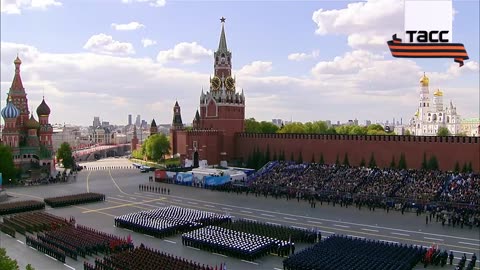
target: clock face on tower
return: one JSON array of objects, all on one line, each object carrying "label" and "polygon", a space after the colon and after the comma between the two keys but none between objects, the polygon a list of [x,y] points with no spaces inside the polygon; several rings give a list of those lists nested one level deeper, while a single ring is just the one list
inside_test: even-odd
[{"label": "clock face on tower", "polygon": [[213,90],[218,90],[220,88],[221,82],[220,78],[219,78],[216,76],[212,78],[211,82],[211,86]]},{"label": "clock face on tower", "polygon": [[235,81],[232,77],[228,76],[225,81],[225,85],[228,90],[234,90],[235,85]]}]

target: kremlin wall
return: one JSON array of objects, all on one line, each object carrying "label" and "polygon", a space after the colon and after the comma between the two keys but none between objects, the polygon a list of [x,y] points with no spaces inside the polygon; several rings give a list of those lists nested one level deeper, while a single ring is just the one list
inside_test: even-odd
[{"label": "kremlin wall", "polygon": [[333,135],[311,134],[270,134],[238,133],[235,138],[236,157],[244,161],[253,153],[254,149],[258,147],[264,153],[268,147],[271,155],[278,154],[283,151],[287,160],[293,155],[296,161],[301,153],[303,161],[310,162],[313,154],[317,163],[322,154],[325,162],[333,165],[338,158],[342,164],[346,152],[351,166],[358,166],[363,158],[368,165],[372,152],[378,167],[389,167],[393,156],[397,165],[402,152],[405,156],[408,168],[421,168],[425,152],[427,160],[432,156],[436,156],[441,170],[453,170],[457,161],[461,167],[466,163],[472,163],[473,171],[480,172],[480,137],[451,137],[417,136],[371,135]]},{"label": "kremlin wall", "polygon": [[[437,111],[432,111],[430,104],[428,87],[425,76],[421,79],[422,87],[420,112],[413,121],[418,131],[417,136],[373,135],[333,135],[311,134],[265,134],[245,133],[244,125],[245,117],[245,98],[243,90],[236,92],[236,79],[231,75],[232,63],[232,55],[227,46],[224,24],[226,19],[222,18],[222,26],[219,46],[214,55],[214,76],[210,80],[210,86],[206,93],[202,90],[200,97],[200,109],[193,118],[193,130],[184,129],[179,103],[175,102],[172,128],[170,132],[171,154],[180,155],[182,160],[188,159],[197,160],[207,160],[208,164],[219,164],[223,161],[245,163],[256,148],[265,153],[268,147],[271,156],[283,154],[288,161],[293,154],[295,162],[301,153],[303,161],[309,162],[313,157],[317,163],[322,155],[325,163],[333,164],[338,159],[342,163],[346,154],[351,166],[358,166],[363,158],[367,165],[373,153],[377,167],[390,167],[393,157],[397,165],[403,152],[408,168],[421,168],[425,154],[427,161],[434,155],[441,170],[453,170],[457,161],[461,169],[466,164],[471,164],[474,171],[480,171],[480,137],[469,137],[453,136],[449,137],[421,136],[429,132],[435,132],[441,126],[447,126],[450,130],[455,129],[456,120],[451,122],[456,114],[447,114],[448,108],[443,111],[443,101],[434,98],[432,105],[438,105]],[[429,117],[433,113],[443,117],[442,119]]]}]

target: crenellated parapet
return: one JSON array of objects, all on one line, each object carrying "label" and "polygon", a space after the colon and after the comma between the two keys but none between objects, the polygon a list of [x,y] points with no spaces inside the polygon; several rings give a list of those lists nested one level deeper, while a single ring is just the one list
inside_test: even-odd
[{"label": "crenellated parapet", "polygon": [[421,136],[399,135],[359,135],[337,134],[317,134],[295,133],[236,133],[236,136],[240,138],[276,139],[296,139],[342,141],[365,141],[388,142],[412,142],[445,143],[480,144],[480,137],[462,136]]}]

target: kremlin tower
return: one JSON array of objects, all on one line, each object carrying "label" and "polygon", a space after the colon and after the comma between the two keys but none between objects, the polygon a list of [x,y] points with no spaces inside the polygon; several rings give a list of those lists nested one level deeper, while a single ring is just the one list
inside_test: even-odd
[{"label": "kremlin tower", "polygon": [[15,71],[13,81],[8,93],[7,104],[1,111],[1,115],[5,121],[5,125],[2,133],[1,144],[8,146],[12,149],[12,153],[14,158],[14,164],[26,171],[34,163],[45,168],[52,174],[54,171],[52,140],[53,129],[49,122],[50,109],[43,98],[41,103],[36,110],[39,121],[35,119],[33,112],[29,112],[27,95],[21,79],[20,68],[22,62],[18,56],[14,61]]},{"label": "kremlin tower", "polygon": [[179,154],[182,159],[194,160],[193,164],[197,164],[198,159],[207,161],[212,164],[221,164],[223,161],[232,160],[234,157],[235,134],[244,131],[245,114],[245,97],[243,91],[239,92],[237,88],[235,76],[232,75],[232,53],[228,49],[225,31],[225,18],[221,17],[221,30],[219,44],[213,58],[214,67],[213,74],[209,81],[209,87],[208,91],[201,90],[200,101],[200,110],[197,110],[193,120],[193,130],[186,130],[183,125],[179,106],[178,102],[175,103],[172,127],[170,132],[171,150],[172,155]]}]

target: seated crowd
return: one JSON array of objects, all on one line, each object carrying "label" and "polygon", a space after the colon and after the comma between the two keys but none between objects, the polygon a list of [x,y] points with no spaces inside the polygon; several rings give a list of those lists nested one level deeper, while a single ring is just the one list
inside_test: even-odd
[{"label": "seated crowd", "polygon": [[104,194],[94,193],[79,193],[81,194],[76,194],[64,196],[45,198],[44,200],[46,204],[54,208],[57,207],[62,207],[74,205],[94,202],[103,201],[105,200],[105,196]]},{"label": "seated crowd", "polygon": [[246,260],[254,260],[259,258],[272,252],[278,253],[280,255],[288,255],[291,248],[291,243],[264,236],[236,231],[216,226],[207,226],[182,235],[182,243],[187,246],[195,247],[200,249]]},{"label": "seated crowd", "polygon": [[387,270],[410,270],[423,258],[427,250],[424,248],[395,244],[363,239],[334,235],[319,243],[287,258],[283,262],[285,270],[313,270],[320,269],[325,270],[329,269],[342,270],[351,270],[349,269],[364,270],[378,269]]},{"label": "seated crowd", "polygon": [[114,218],[115,226],[150,235],[161,238],[193,230],[200,227],[210,225],[217,225],[232,221],[230,217],[225,215],[221,215],[209,212],[173,206],[132,213],[116,217]]},{"label": "seated crowd", "polygon": [[142,243],[141,246],[134,249],[117,253],[102,259],[95,259],[95,265],[92,265],[87,262],[84,262],[84,270],[147,270],[176,270],[180,269],[185,270],[212,270],[215,268],[194,262],[156,250],[146,247]]},{"label": "seated crowd", "polygon": [[291,199],[319,200],[324,202],[348,206],[354,203],[359,207],[366,205],[371,209],[376,207],[391,208],[396,205],[401,205],[400,209],[416,208],[421,212],[426,210],[445,211],[454,219],[456,215],[459,222],[463,221],[470,226],[480,226],[480,174],[470,173],[460,173],[425,170],[405,170],[390,168],[377,168],[355,167],[340,165],[330,165],[314,163],[299,163],[284,161],[273,161],[264,166],[260,171],[250,176],[248,180],[248,186],[241,189],[232,185],[216,189],[220,190],[253,193],[257,196],[261,195],[265,196],[284,197]]},{"label": "seated crowd", "polygon": [[274,224],[265,223],[251,220],[241,219],[233,222],[220,225],[220,227],[241,232],[252,233],[258,235],[265,236],[285,241],[290,241],[295,243],[299,242],[306,243],[314,243],[321,237],[314,231],[287,226]]},{"label": "seated crowd", "polygon": [[31,200],[27,200],[25,201],[19,201],[7,203],[1,203],[0,206],[0,215],[6,215],[18,213],[43,209],[45,208],[45,203],[43,202]]}]

